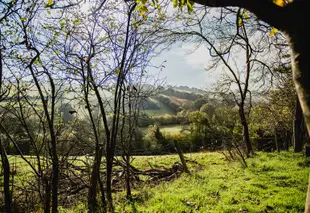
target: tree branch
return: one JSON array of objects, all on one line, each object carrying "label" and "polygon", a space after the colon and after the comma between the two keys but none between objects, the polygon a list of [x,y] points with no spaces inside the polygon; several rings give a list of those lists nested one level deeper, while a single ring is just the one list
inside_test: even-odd
[{"label": "tree branch", "polygon": [[207,6],[212,7],[241,7],[248,10],[253,13],[261,20],[281,30],[286,30],[286,19],[288,19],[287,11],[286,7],[281,7],[273,3],[272,1],[268,0],[192,0],[196,3]]}]

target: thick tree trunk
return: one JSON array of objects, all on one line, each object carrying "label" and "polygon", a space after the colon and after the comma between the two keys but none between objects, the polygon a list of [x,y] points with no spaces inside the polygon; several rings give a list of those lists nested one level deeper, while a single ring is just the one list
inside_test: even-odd
[{"label": "thick tree trunk", "polygon": [[11,213],[13,212],[12,207],[12,201],[10,189],[10,167],[6,152],[3,146],[0,137],[0,154],[2,162],[3,172],[3,182],[4,192],[5,208],[5,212],[7,213]]},{"label": "thick tree trunk", "polygon": [[[291,49],[292,59],[293,74],[295,86],[298,97],[303,113],[306,125],[309,133],[310,131],[310,82],[309,84],[310,76],[310,65],[309,61],[310,55],[309,50],[310,42],[306,39],[307,33],[298,37],[301,39],[294,38],[290,38]],[[305,38],[300,38],[302,36]]]},{"label": "thick tree trunk", "polygon": [[302,115],[302,111],[298,98],[296,98],[295,111],[294,124],[293,133],[294,151],[295,152],[301,152],[302,150],[303,141],[302,132],[302,126],[303,122]]},{"label": "thick tree trunk", "polygon": [[102,156],[102,149],[98,147],[96,147],[94,163],[93,164],[91,177],[91,181],[88,193],[88,212],[98,212],[97,197],[97,192],[98,180],[100,173],[100,168]]},{"label": "thick tree trunk", "polygon": [[243,141],[246,147],[247,156],[248,156],[253,153],[252,145],[250,139],[248,126],[244,110],[242,106],[240,106],[239,109],[239,114],[241,122],[243,129]]}]

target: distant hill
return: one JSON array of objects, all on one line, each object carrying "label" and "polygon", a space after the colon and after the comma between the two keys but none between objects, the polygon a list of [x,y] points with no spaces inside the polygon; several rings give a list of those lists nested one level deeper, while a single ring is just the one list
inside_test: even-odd
[{"label": "distant hill", "polygon": [[202,89],[192,87],[184,86],[174,86],[168,85],[167,88],[171,88],[176,91],[187,92],[196,94],[200,94],[202,95],[206,94],[206,91]]},{"label": "distant hill", "polygon": [[143,107],[146,113],[151,116],[158,116],[167,114],[169,115],[173,115],[185,108],[191,107],[194,102],[202,98],[206,93],[205,91],[195,88],[190,88],[186,86],[179,86],[175,87],[171,86],[160,88],[160,92],[155,96],[149,98],[143,103]]}]

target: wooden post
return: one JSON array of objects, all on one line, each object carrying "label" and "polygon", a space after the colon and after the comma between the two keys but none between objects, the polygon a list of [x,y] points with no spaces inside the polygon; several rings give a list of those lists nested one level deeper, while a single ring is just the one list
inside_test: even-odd
[{"label": "wooden post", "polygon": [[174,141],[175,147],[177,151],[179,156],[185,172],[189,174],[190,174],[190,172],[187,166],[186,162],[184,158],[184,156],[182,152],[178,142],[175,140]]}]

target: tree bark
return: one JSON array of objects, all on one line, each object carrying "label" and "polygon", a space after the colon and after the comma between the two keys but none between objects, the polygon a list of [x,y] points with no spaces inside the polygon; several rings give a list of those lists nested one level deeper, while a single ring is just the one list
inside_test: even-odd
[{"label": "tree bark", "polygon": [[278,134],[277,127],[275,127],[274,130],[274,136],[275,144],[277,152],[280,152],[280,147],[278,138]]},{"label": "tree bark", "polygon": [[1,137],[0,140],[0,154],[2,162],[3,172],[3,183],[4,191],[5,209],[6,213],[11,213],[13,212],[12,207],[12,199],[10,189],[10,167],[6,152],[1,141]]},{"label": "tree bark", "polygon": [[[96,146],[95,157],[92,170],[90,188],[89,187],[88,198],[88,211],[91,212],[98,212],[97,197],[97,191],[98,181],[100,173],[100,168],[102,156],[102,149]],[[99,147],[99,144],[98,145]]]},{"label": "tree bark", "polygon": [[246,148],[247,156],[248,156],[253,153],[253,151],[251,141],[250,139],[248,125],[244,110],[242,106],[239,106],[239,114],[241,122],[243,129],[243,141],[246,146]]},{"label": "tree bark", "polygon": [[125,172],[126,178],[125,177],[126,181],[125,179],[126,183],[126,195],[127,199],[129,199],[130,201],[131,197],[131,193],[130,178],[130,155],[128,154],[126,154],[126,174]]},{"label": "tree bark", "polygon": [[50,209],[51,205],[50,207],[51,199],[51,187],[49,179],[47,177],[44,179],[45,189],[44,205],[44,213],[50,213]]},{"label": "tree bark", "polygon": [[[309,82],[310,76],[310,64],[308,61],[310,57],[309,49],[310,43],[306,38],[298,39],[291,38],[291,48],[292,60],[293,74],[296,91],[298,96],[299,100],[303,113],[306,125],[307,125],[308,133],[310,133],[310,86]],[[306,37],[306,32],[304,35],[300,35],[300,37]]]},{"label": "tree bark", "polygon": [[302,150],[303,141],[302,132],[302,126],[303,122],[302,115],[302,111],[298,98],[296,98],[295,111],[294,124],[293,133],[294,151],[295,152],[301,152]]},{"label": "tree bark", "polygon": [[54,142],[52,142],[52,164],[53,162],[52,169],[53,170],[52,177],[52,213],[57,213],[58,211],[58,189],[59,171],[59,161],[56,148],[56,140],[54,137]]},{"label": "tree bark", "polygon": [[101,199],[103,211],[103,213],[107,212],[107,208],[105,196],[104,183],[103,184],[102,179],[99,173],[98,176],[99,174],[98,178],[101,194]]},{"label": "tree bark", "polygon": [[113,158],[110,153],[107,153],[106,162],[106,193],[108,209],[110,212],[114,212],[113,202],[112,195],[112,172],[113,162]]}]

